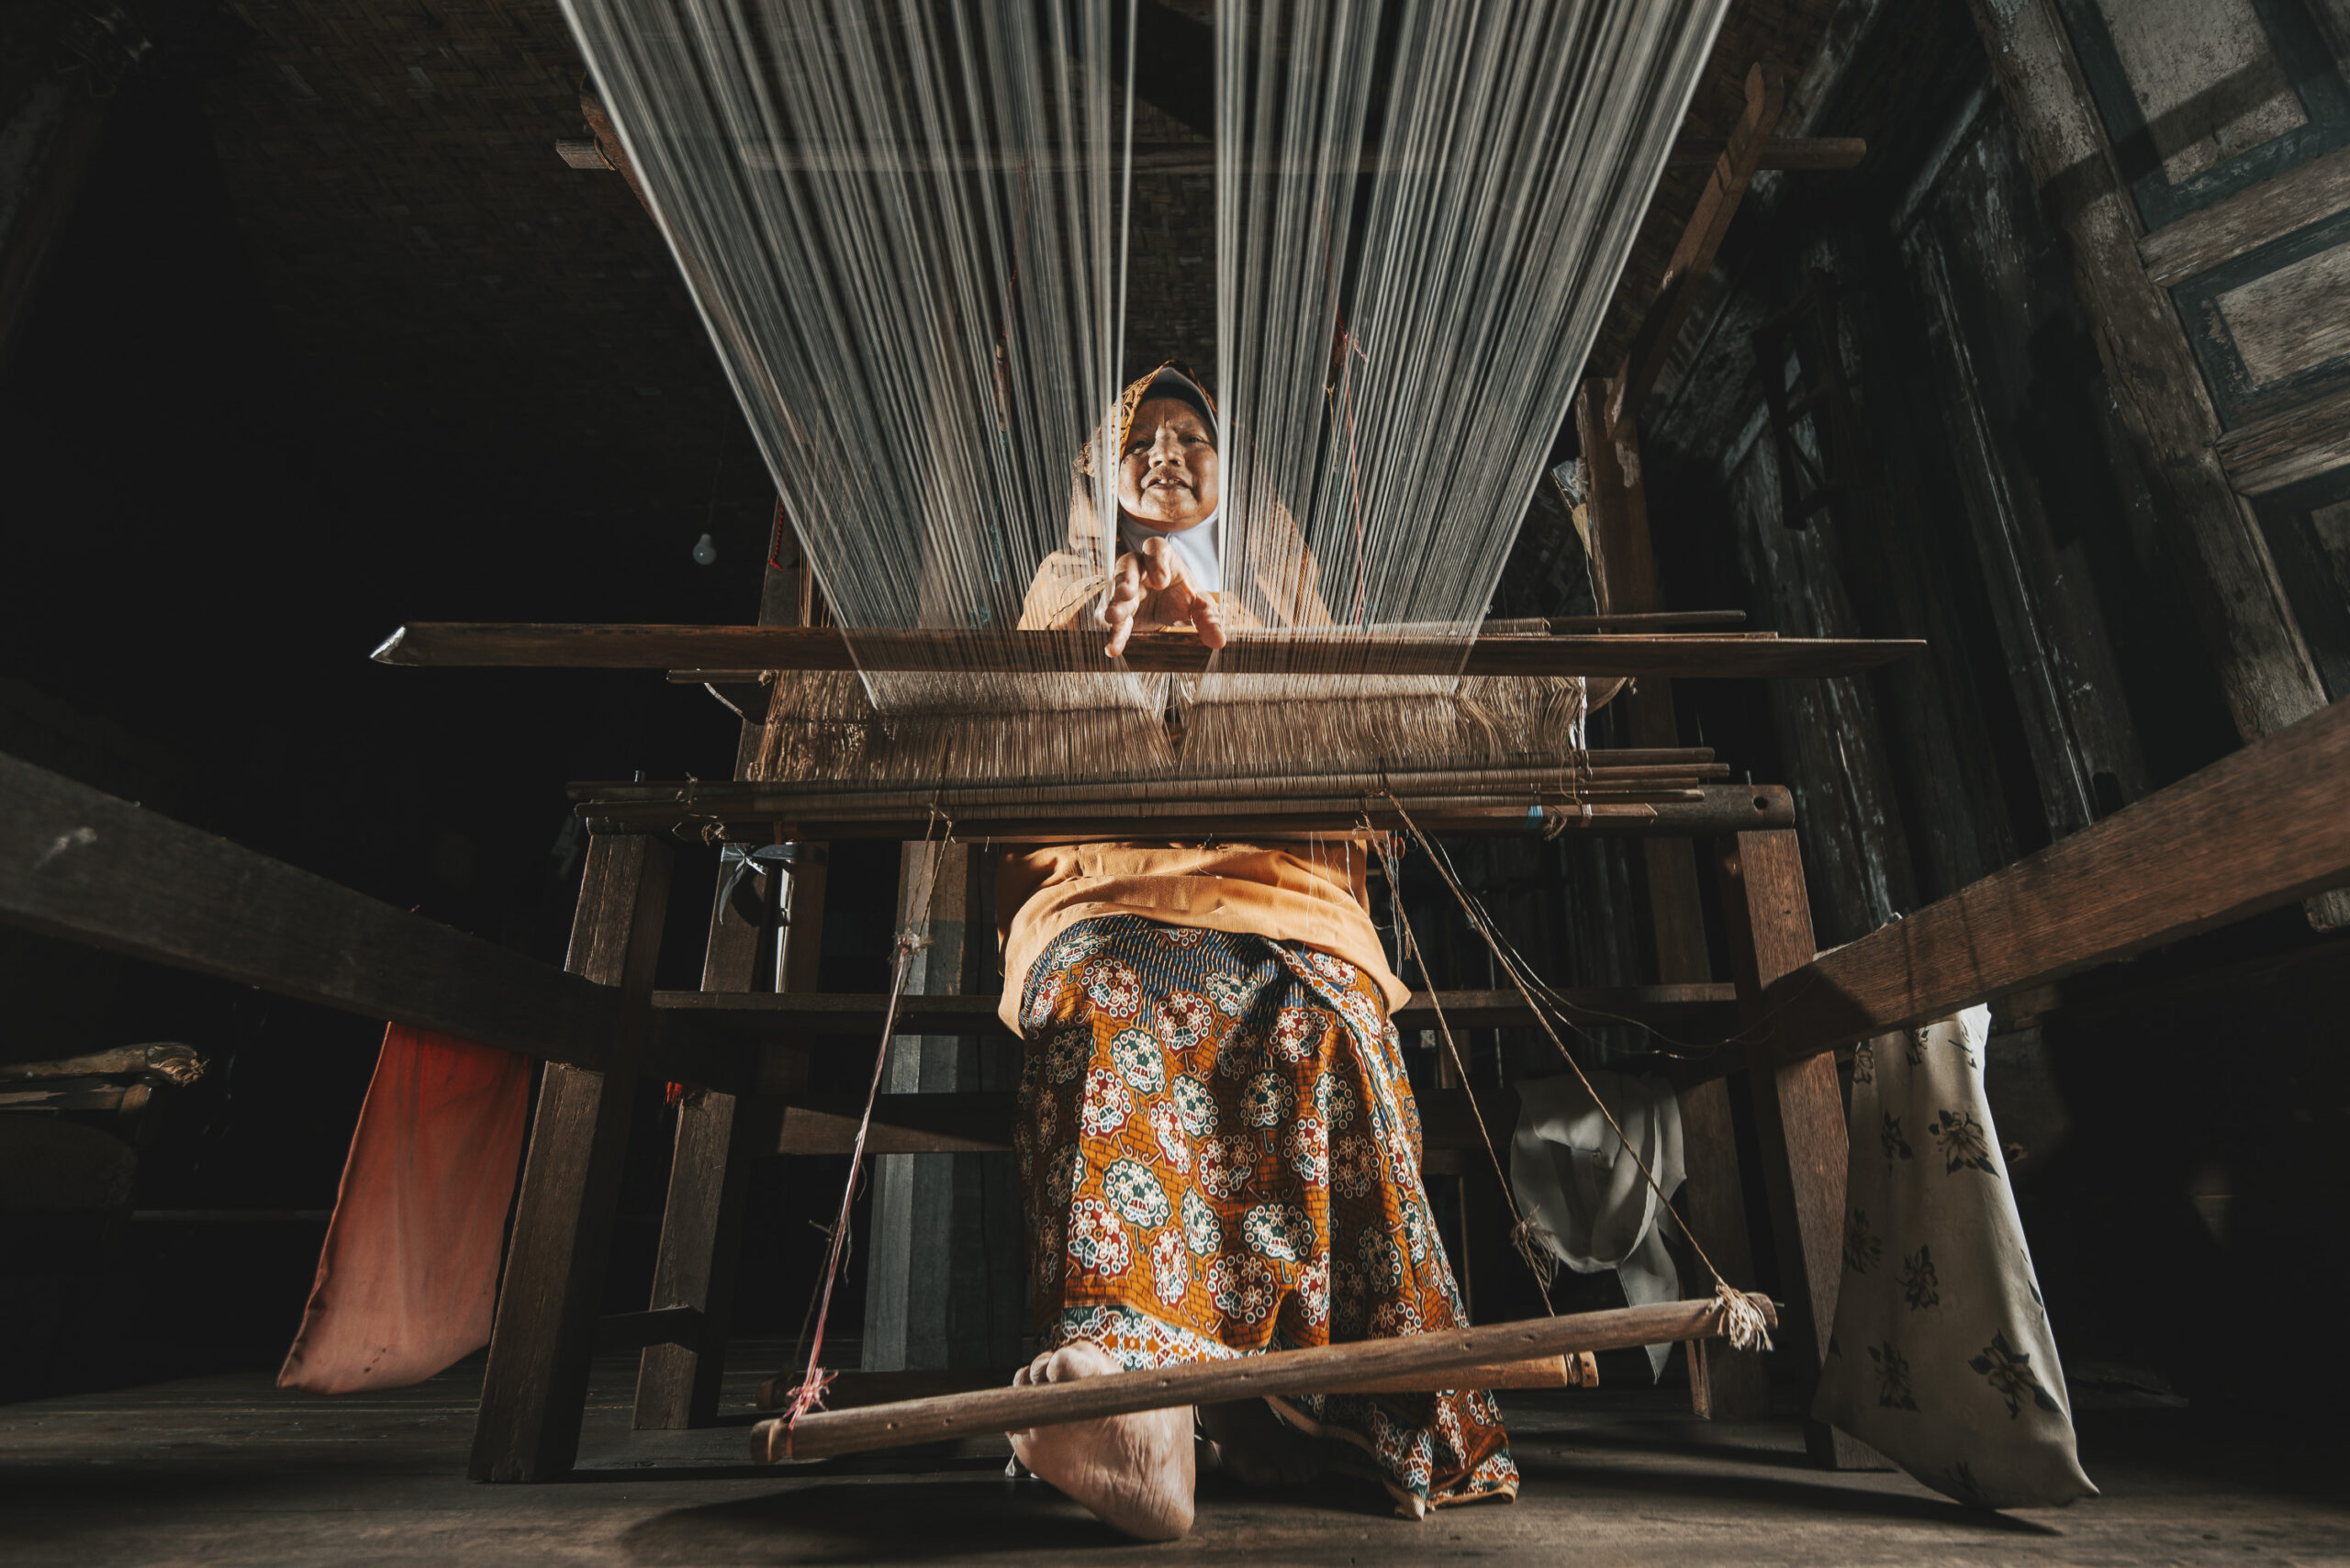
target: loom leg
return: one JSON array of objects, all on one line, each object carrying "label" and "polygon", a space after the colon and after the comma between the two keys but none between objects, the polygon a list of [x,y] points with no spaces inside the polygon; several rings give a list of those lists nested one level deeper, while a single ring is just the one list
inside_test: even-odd
[{"label": "loom leg", "polygon": [[[1725,1278],[1739,1288],[1752,1288],[1754,1280],[1744,1194],[1727,1082],[1718,1079],[1682,1088],[1678,1097],[1683,1124],[1685,1182],[1676,1206],[1693,1236]],[[1695,1413],[1714,1420],[1750,1419],[1769,1414],[1769,1391],[1766,1369],[1758,1352],[1732,1350],[1724,1340],[1685,1341]],[[1702,1294],[1707,1287],[1702,1278],[1684,1294]]]},{"label": "loom leg", "polygon": [[591,980],[621,988],[622,1005],[605,1070],[549,1064],[543,1080],[494,1328],[468,1473],[477,1480],[539,1481],[565,1474],[575,1462],[636,1079],[636,1064],[651,1025],[651,991],[674,855],[667,843],[645,835],[597,835],[590,843],[566,968]]},{"label": "loom leg", "polygon": [[[1785,1302],[1785,1322],[1776,1338],[1780,1355],[1793,1357],[1801,1372],[1806,1411],[1824,1361],[1841,1277],[1847,1137],[1844,1109],[1832,1055],[1754,1069],[1749,1081]],[[1728,846],[1719,864],[1740,1012],[1751,1019],[1763,986],[1814,957],[1814,936],[1796,836],[1791,829],[1741,833]],[[1805,1417],[1807,1446],[1816,1462],[1838,1469],[1883,1468],[1883,1462],[1851,1436],[1809,1419]]]},{"label": "loom leg", "polygon": [[[738,1096],[698,1089],[680,1103],[650,1308],[686,1306],[699,1311],[700,1330],[695,1344],[668,1343],[646,1347],[641,1359],[632,1424],[638,1429],[706,1426],[714,1421],[729,1329],[746,1177],[742,1135],[744,1101]],[[753,988],[767,925],[747,922],[733,906],[722,876],[714,901],[702,980],[704,991],[745,991]]]},{"label": "loom leg", "polygon": [[667,1343],[646,1347],[640,1362],[632,1425],[639,1429],[709,1426],[715,1420],[739,1254],[747,1168],[744,1154],[744,1099],[712,1091],[697,1091],[681,1104],[652,1296],[653,1310],[683,1305],[699,1310],[700,1329],[693,1344]]}]

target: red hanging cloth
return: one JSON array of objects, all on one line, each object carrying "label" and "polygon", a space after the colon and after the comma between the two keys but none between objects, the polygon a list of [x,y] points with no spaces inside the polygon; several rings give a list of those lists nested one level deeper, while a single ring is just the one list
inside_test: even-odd
[{"label": "red hanging cloth", "polygon": [[364,1100],[304,1317],[277,1380],[280,1385],[329,1394],[413,1384],[437,1372],[489,1341],[505,1220],[515,1192],[529,1092],[529,1059],[512,1053],[396,1024],[387,1026],[377,1066]]}]

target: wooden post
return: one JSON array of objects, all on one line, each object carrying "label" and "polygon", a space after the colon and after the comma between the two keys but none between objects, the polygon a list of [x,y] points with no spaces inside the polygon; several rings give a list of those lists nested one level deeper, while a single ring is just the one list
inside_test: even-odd
[{"label": "wooden post", "polygon": [[[633,1420],[636,1429],[709,1426],[715,1420],[742,1244],[741,1230],[747,1176],[747,1097],[697,1089],[680,1103],[650,1309],[686,1306],[699,1311],[698,1342],[649,1345],[641,1359]],[[822,846],[803,846],[790,872],[770,868],[769,922],[744,921],[727,896],[730,868],[722,864],[711,913],[701,991],[747,993],[762,967],[761,943],[772,934],[784,944],[775,961],[776,990],[813,990],[822,917],[824,851]],[[795,565],[767,569],[763,579],[759,624],[806,624],[808,573]],[[735,778],[751,778],[762,745],[764,713],[741,726]]]},{"label": "wooden post", "polygon": [[[1660,609],[1635,428],[1629,420],[1612,430],[1607,422],[1608,385],[1595,379],[1585,384],[1575,403],[1603,610],[1650,613]],[[1735,1286],[1751,1284],[1751,1250],[1747,1238],[1745,1200],[1726,1083],[1718,1079],[1684,1088],[1679,1093],[1687,1183],[1679,1208],[1694,1238]],[[1703,983],[1713,978],[1691,840],[1659,837],[1641,841],[1651,932],[1660,983]],[[1695,1412],[1712,1419],[1752,1418],[1768,1413],[1768,1378],[1759,1356],[1702,1339],[1684,1345]],[[1678,734],[1672,681],[1651,677],[1623,697],[1633,746],[1677,745]]]},{"label": "wooden post", "polygon": [[[697,1344],[663,1343],[646,1347],[641,1359],[632,1425],[639,1429],[706,1426],[714,1421],[731,1315],[746,1172],[745,1151],[739,1144],[748,1097],[695,1089],[681,1101],[651,1297],[651,1311],[683,1306],[699,1311],[700,1329]],[[751,989],[765,928],[743,919],[727,896],[728,868],[722,865],[711,921],[701,990],[742,992]]]},{"label": "wooden post", "polygon": [[[1753,1067],[1749,1082],[1779,1260],[1785,1326],[1777,1348],[1804,1369],[1806,1409],[1824,1361],[1841,1277],[1848,1142],[1844,1110],[1833,1056],[1817,1056],[1799,1061]],[[1814,936],[1796,836],[1791,829],[1742,833],[1728,843],[1719,867],[1741,1015],[1750,1026],[1757,1020],[1762,987],[1813,958]],[[1806,1416],[1807,1448],[1818,1462],[1842,1469],[1882,1467],[1864,1445]]]},{"label": "wooden post", "polygon": [[591,837],[566,969],[622,991],[608,1066],[600,1071],[551,1063],[544,1071],[497,1314],[469,1471],[475,1480],[540,1481],[566,1473],[575,1461],[640,1057],[653,1025],[651,996],[674,856],[668,842],[643,835]]}]

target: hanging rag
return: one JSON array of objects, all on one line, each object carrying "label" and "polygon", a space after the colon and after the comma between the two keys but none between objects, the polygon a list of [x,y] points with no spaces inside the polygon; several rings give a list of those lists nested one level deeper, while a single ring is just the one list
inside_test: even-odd
[{"label": "hanging rag", "polygon": [[1867,1442],[1925,1485],[1981,1508],[2057,1506],[2098,1494],[2079,1465],[2065,1381],[1985,1092],[1983,1065],[1990,1010],[1981,1005],[1919,1028],[1883,1036],[1857,1048],[1853,1060],[1843,1264],[1830,1345],[1812,1414]]},{"label": "hanging rag", "polygon": [[[1593,1070],[1586,1075],[1657,1181],[1652,1188],[1582,1081],[1571,1074],[1518,1083],[1521,1113],[1511,1148],[1511,1180],[1521,1211],[1536,1225],[1541,1243],[1571,1269],[1584,1275],[1612,1269],[1617,1273],[1629,1305],[1680,1300],[1683,1289],[1659,1220],[1664,1203],[1684,1181],[1682,1128],[1675,1092],[1667,1081]],[[1648,1346],[1653,1376],[1661,1376],[1671,1345]]]},{"label": "hanging rag", "polygon": [[515,1191],[529,1092],[529,1060],[512,1053],[395,1024],[388,1026],[355,1132],[305,1315],[277,1380],[279,1384],[328,1394],[421,1383],[489,1341],[506,1216]]}]

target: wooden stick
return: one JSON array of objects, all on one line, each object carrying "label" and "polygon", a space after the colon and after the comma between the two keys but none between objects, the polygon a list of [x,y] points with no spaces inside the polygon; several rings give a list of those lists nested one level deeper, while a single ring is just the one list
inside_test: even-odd
[{"label": "wooden stick", "polygon": [[[917,629],[876,631],[722,625],[412,622],[395,631],[373,654],[377,662],[399,666],[933,671],[1195,673],[1211,668],[1210,652],[1189,632],[1136,633],[1122,662],[1103,659],[1099,633],[996,632],[985,635]],[[1238,633],[1213,662],[1222,673],[1720,678],[1839,677],[1859,673],[1923,649],[1923,641],[1898,639],[1784,639],[1768,634],[1660,633],[1488,636],[1466,642],[1429,637],[1295,636]]]},{"label": "wooden stick", "polygon": [[[1457,1377],[1485,1364],[1720,1336],[1722,1315],[1715,1299],[1677,1302],[1109,1374],[1069,1383],[992,1390],[802,1416],[794,1428],[775,1418],[755,1426],[750,1450],[755,1461],[805,1460],[1180,1406],[1376,1386],[1447,1372]],[[1774,1325],[1776,1310],[1763,1298],[1754,1297]]]},{"label": "wooden stick", "polygon": [[[1012,1368],[839,1373],[826,1392],[827,1408],[835,1411],[1008,1387],[1014,1374]],[[1441,1392],[1463,1387],[1489,1390],[1587,1386],[1585,1369],[1560,1355],[1495,1363],[1393,1381],[1375,1388],[1336,1387],[1319,1392],[1387,1394]],[[800,1375],[797,1368],[760,1382],[753,1402],[756,1408],[776,1409],[787,1405]]]}]

